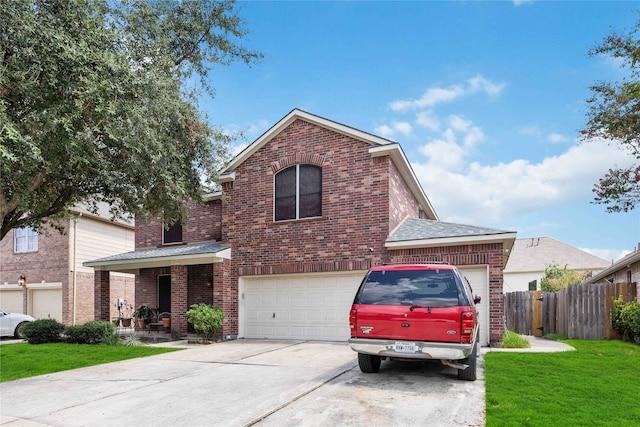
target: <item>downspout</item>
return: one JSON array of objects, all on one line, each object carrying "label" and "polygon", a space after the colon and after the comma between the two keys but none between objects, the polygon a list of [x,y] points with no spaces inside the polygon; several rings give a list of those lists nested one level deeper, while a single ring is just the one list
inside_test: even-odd
[{"label": "downspout", "polygon": [[77,289],[76,285],[77,279],[77,267],[76,263],[77,247],[77,226],[78,220],[82,215],[81,211],[78,216],[74,220],[73,245],[73,255],[72,253],[73,271],[72,285],[73,291],[73,308],[72,325],[76,325],[77,305]]}]

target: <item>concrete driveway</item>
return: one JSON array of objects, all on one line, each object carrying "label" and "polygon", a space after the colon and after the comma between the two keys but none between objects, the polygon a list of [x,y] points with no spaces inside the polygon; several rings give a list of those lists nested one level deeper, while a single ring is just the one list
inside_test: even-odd
[{"label": "concrete driveway", "polygon": [[3,383],[1,387],[0,423],[4,426],[120,426],[124,425],[227,426],[366,426],[484,426],[484,371],[480,360],[479,379],[473,383],[455,380],[455,371],[436,362],[405,363],[384,361],[378,374],[364,374],[358,369],[356,354],[344,343],[289,341],[238,340],[210,345],[193,345],[182,351],[139,359],[125,361]]}]

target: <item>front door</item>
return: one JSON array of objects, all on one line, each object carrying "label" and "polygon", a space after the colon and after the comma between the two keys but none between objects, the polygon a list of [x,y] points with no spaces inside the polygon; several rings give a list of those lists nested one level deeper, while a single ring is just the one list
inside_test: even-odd
[{"label": "front door", "polygon": [[158,275],[158,308],[160,313],[165,312],[171,312],[171,275]]}]

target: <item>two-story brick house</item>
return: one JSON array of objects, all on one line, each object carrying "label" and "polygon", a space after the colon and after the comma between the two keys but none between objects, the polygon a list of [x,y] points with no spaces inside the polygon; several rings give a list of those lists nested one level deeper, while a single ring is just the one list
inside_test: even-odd
[{"label": "two-story brick house", "polygon": [[[173,334],[184,335],[188,330],[185,313],[192,303],[206,302],[223,308],[225,313],[223,335],[228,337],[345,340],[349,335],[348,312],[357,287],[369,266],[393,262],[447,262],[457,265],[469,278],[476,292],[483,296],[481,311],[483,343],[502,341],[502,271],[515,237],[515,232],[440,222],[399,144],[296,109],[283,118],[237,156],[221,175],[221,192],[208,196],[204,204],[189,207],[190,216],[184,225],[165,229],[160,218],[136,222],[136,250],[86,263],[103,273],[96,275],[96,291],[109,293],[109,270],[136,273],[136,305],[148,304],[172,313]],[[105,317],[106,306],[97,298],[96,317]]]},{"label": "two-story brick house", "polygon": [[[82,265],[85,261],[134,249],[134,221],[123,219],[112,222],[105,206],[95,215],[81,205],[72,209],[72,217],[62,224],[64,233],[46,226],[37,233],[28,227],[11,230],[0,242],[0,307],[6,311],[29,314],[37,318],[53,318],[67,325],[81,324],[94,319],[94,269]],[[108,309],[106,318],[118,317],[117,300],[134,303],[135,280],[133,276],[114,272],[111,276],[111,292],[106,302]],[[24,286],[18,285],[21,277],[27,282]]]}]

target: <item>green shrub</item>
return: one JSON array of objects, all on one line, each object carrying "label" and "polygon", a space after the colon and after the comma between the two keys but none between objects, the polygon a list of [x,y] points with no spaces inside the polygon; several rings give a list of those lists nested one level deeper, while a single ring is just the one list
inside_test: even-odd
[{"label": "green shrub", "polygon": [[118,339],[115,335],[115,327],[111,322],[103,320],[94,320],[81,325],[76,325],[67,327],[64,332],[67,343],[86,344],[112,344],[117,343]]},{"label": "green shrub", "polygon": [[194,304],[186,313],[188,322],[193,324],[196,333],[206,340],[211,340],[222,326],[224,315],[223,310],[207,304]]},{"label": "green shrub", "polygon": [[53,343],[61,341],[61,335],[65,328],[63,324],[54,319],[38,319],[25,325],[21,331],[28,343],[32,344]]},{"label": "green shrub", "polygon": [[623,300],[621,295],[614,303],[611,314],[611,322],[614,329],[621,333],[623,340],[635,343],[640,345],[640,302],[634,301],[626,303]]}]

